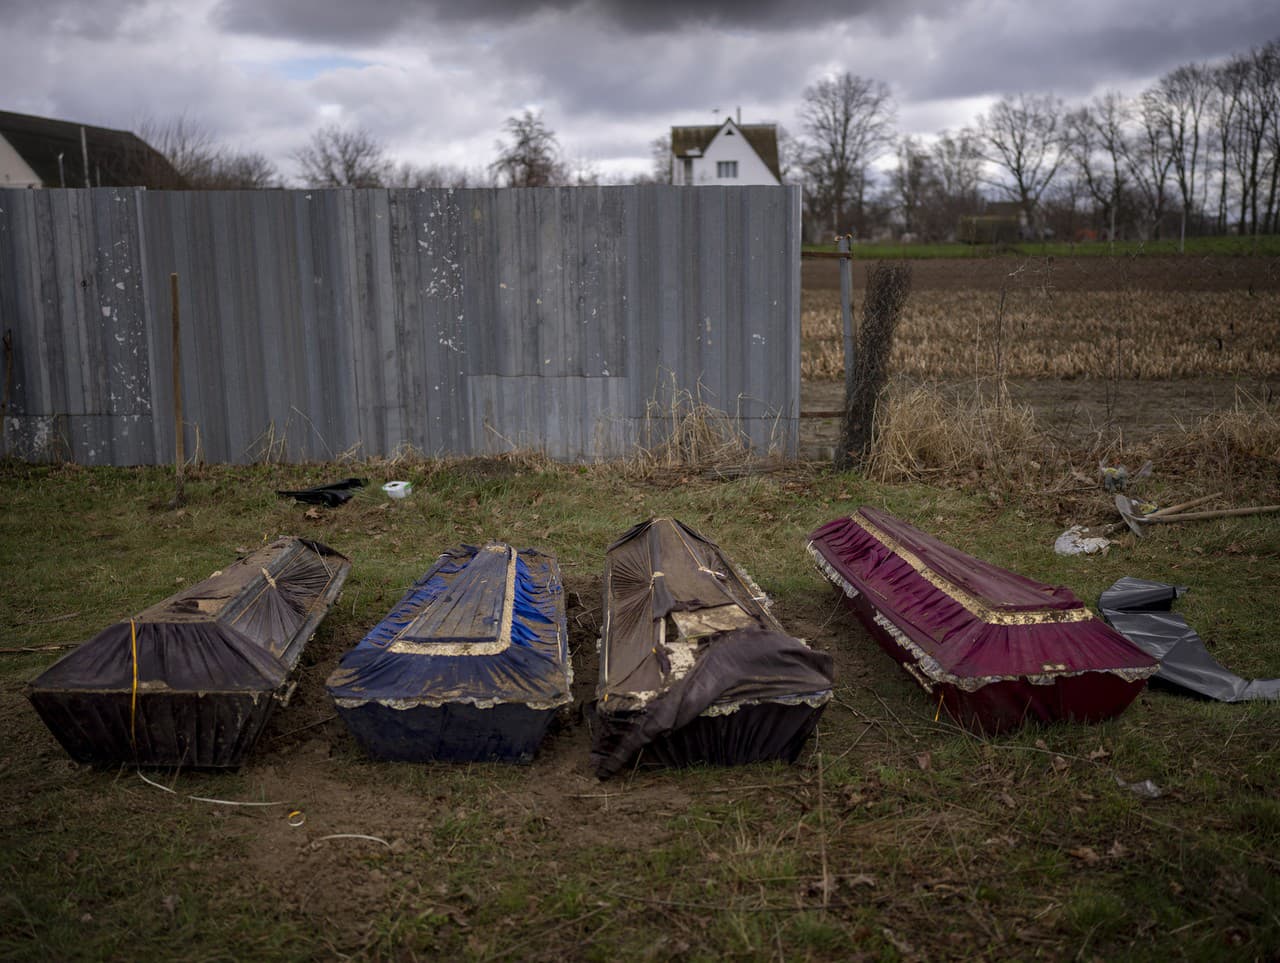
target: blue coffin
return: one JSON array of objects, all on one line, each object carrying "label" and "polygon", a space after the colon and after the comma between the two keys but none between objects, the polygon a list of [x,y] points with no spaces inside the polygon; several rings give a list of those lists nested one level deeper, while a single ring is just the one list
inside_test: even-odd
[{"label": "blue coffin", "polygon": [[466,546],[448,551],[417,581],[383,621],[343,657],[326,683],[339,714],[362,747],[375,758],[397,761],[531,761],[556,710],[570,702],[571,667],[568,654],[564,599],[558,566],[552,555],[492,542],[479,548]]}]

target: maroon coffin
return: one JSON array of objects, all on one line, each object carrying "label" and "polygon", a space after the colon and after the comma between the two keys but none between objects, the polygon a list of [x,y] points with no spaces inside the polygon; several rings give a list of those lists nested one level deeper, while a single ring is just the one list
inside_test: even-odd
[{"label": "maroon coffin", "polygon": [[834,520],[812,533],[807,547],[824,574],[843,591],[846,603],[882,647],[925,689],[936,706],[973,731],[992,733],[1012,729],[1028,721],[1099,721],[1119,714],[1128,706],[1158,667],[1156,661],[1098,619],[1066,587],[1045,585],[970,556],[877,509],[863,506],[851,517]]}]

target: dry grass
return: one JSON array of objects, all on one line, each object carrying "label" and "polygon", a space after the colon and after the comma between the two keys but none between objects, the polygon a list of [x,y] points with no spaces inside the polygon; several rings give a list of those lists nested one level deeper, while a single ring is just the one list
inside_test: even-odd
[{"label": "dry grass", "polygon": [[1084,492],[1091,499],[1098,491],[1097,474],[1099,463],[1137,465],[1150,458],[1164,482],[1192,493],[1218,488],[1243,503],[1275,499],[1276,479],[1280,477],[1280,404],[1240,393],[1234,406],[1136,443],[1129,442],[1114,424],[1063,436],[1038,422],[1031,408],[1012,401],[1002,381],[979,381],[966,388],[895,384],[883,395],[878,412],[876,436],[866,476],[885,483],[928,482],[984,491],[998,501],[1015,499],[1044,508],[1055,502],[1062,511],[1072,502],[1071,492]]},{"label": "dry grass", "polygon": [[1280,404],[1239,392],[1232,408],[1215,413],[1161,437],[1158,442],[1166,462],[1180,463],[1186,471],[1208,477],[1228,480],[1256,476],[1263,492],[1269,490],[1273,498],[1280,487]]},{"label": "dry grass", "polygon": [[[971,378],[1001,370],[1006,377],[1170,379],[1211,375],[1265,378],[1280,370],[1280,292],[1057,291],[1046,285],[1008,289],[1001,313],[999,295],[989,291],[915,291],[904,311],[891,361],[892,374],[935,379]],[[807,290],[802,315],[802,376],[806,379],[839,379],[843,373],[839,292]]]},{"label": "dry grass", "polygon": [[724,472],[747,467],[778,452],[779,442],[773,440],[764,453],[758,450],[744,429],[740,418],[703,401],[701,385],[692,391],[678,386],[673,374],[657,397],[647,403],[639,444],[624,465],[633,477],[646,477],[654,473],[675,470],[703,470],[713,468]]},{"label": "dry grass", "polygon": [[[823,471],[664,486],[631,479],[614,465],[543,472],[526,454],[449,464],[405,454],[396,463],[201,466],[182,512],[164,507],[172,480],[167,470],[0,464],[0,631],[9,647],[73,642],[217,566],[267,532],[291,531],[332,544],[357,563],[343,596],[306,649],[293,702],[279,710],[241,773],[163,773],[176,795],[149,788],[132,774],[74,767],[23,699],[23,684],[60,654],[39,652],[0,656],[0,778],[6,845],[0,848],[0,958],[5,960],[168,959],[598,960],[603,959],[1273,959],[1280,948],[1278,705],[1210,705],[1151,689],[1111,723],[1036,727],[995,740],[972,737],[933,717],[937,706],[845,615],[803,549],[809,531],[861,503],[876,504],[979,556],[1091,598],[1121,574],[1141,574],[1194,587],[1178,606],[1227,666],[1256,677],[1280,673],[1273,586],[1280,576],[1280,518],[1236,519],[1160,531],[1098,559],[1059,559],[1048,548],[1060,525],[939,486],[882,486],[856,475]],[[494,538],[556,550],[562,567],[577,703],[593,698],[604,546],[634,522],[658,513],[678,516],[723,544],[772,596],[785,626],[837,660],[835,696],[799,765],[637,771],[601,785],[589,768],[590,714],[567,713],[530,767],[393,765],[367,761],[334,713],[323,683],[343,652],[375,623],[445,546]],[[367,497],[315,514],[273,494],[349,473],[369,478],[372,490],[389,476],[414,482],[410,499]],[[306,825],[291,829],[278,809],[229,811],[184,797],[283,801],[306,814]],[[1154,780],[1166,793],[1156,801],[1137,797],[1115,781]],[[392,847],[324,839],[332,833],[371,833]]]},{"label": "dry grass", "polygon": [[883,396],[878,410],[877,427],[871,457],[867,464],[867,476],[878,481],[915,481],[936,478],[974,478],[990,473],[1025,483],[1028,469],[1041,467],[1035,456],[1043,456],[1046,441],[1030,408],[1012,402],[1002,384],[986,388],[979,382],[970,393],[950,396],[939,389],[921,386],[893,388]]}]

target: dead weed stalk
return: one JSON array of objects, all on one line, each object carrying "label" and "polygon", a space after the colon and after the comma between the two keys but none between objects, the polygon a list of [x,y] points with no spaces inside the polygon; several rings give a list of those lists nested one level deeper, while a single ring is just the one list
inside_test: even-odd
[{"label": "dead weed stalk", "polygon": [[1040,475],[1046,440],[1030,408],[1013,402],[1003,381],[988,385],[976,381],[972,393],[950,397],[943,390],[932,386],[892,387],[881,397],[876,434],[867,468],[868,477],[880,481],[907,481],[989,475],[1026,485],[1031,474]]},{"label": "dead weed stalk", "polygon": [[873,481],[946,483],[986,492],[1000,499],[1015,497],[1027,503],[1048,497],[1061,502],[1064,493],[1097,490],[1097,465],[1154,461],[1158,475],[1190,490],[1221,489],[1241,496],[1273,494],[1280,473],[1280,404],[1239,392],[1234,406],[1189,424],[1181,425],[1142,444],[1127,443],[1121,430],[1111,423],[1091,431],[1061,435],[1038,423],[1030,407],[1013,402],[1004,383],[998,380],[974,382],[972,390],[933,385],[892,384],[881,400],[876,435],[866,472]]},{"label": "dead weed stalk", "polygon": [[1215,412],[1189,425],[1180,425],[1155,439],[1153,445],[1167,464],[1176,465],[1180,471],[1235,489],[1255,489],[1263,496],[1273,495],[1280,479],[1280,403],[1238,389],[1231,408]]},{"label": "dead weed stalk", "polygon": [[[699,383],[693,391],[678,386],[672,373],[658,395],[647,403],[639,441],[632,456],[623,464],[633,475],[644,476],[663,471],[745,468],[759,461],[761,456],[743,427],[740,415],[733,415],[706,402],[703,398],[704,387]],[[779,447],[772,438],[767,455]],[[774,435],[778,432],[780,422],[775,424]]]}]

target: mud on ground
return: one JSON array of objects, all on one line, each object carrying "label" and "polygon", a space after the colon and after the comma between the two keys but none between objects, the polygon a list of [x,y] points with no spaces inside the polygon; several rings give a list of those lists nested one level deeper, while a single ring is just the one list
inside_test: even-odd
[{"label": "mud on ground", "polygon": [[[274,715],[243,775],[257,798],[285,802],[278,810],[210,811],[223,845],[246,853],[240,871],[244,893],[267,892],[276,912],[309,922],[319,930],[347,929],[335,952],[378,943],[378,933],[363,931],[393,897],[404,903],[403,912],[430,912],[448,921],[441,926],[466,930],[474,909],[495,897],[495,881],[481,877],[459,886],[457,871],[477,829],[502,833],[504,850],[513,858],[546,859],[549,878],[559,866],[604,859],[616,848],[660,847],[673,839],[672,819],[698,802],[761,791],[762,767],[710,771],[708,783],[673,780],[665,769],[643,767],[601,783],[590,766],[591,704],[598,674],[597,642],[602,605],[600,576],[566,578],[567,619],[574,677],[572,706],[559,713],[532,766],[478,765],[466,767],[475,779],[459,784],[456,766],[377,763],[366,758],[336,715],[323,686],[346,645],[318,637],[305,652],[295,703]],[[790,630],[833,656],[842,689],[868,683],[875,648],[850,642],[859,632],[841,612],[837,594],[821,595],[813,605],[779,612]],[[142,784],[137,794],[150,794],[158,815],[177,801]],[[410,862],[437,866],[436,875],[413,877],[403,867]],[[802,762],[783,783],[805,784],[812,775]],[[519,957],[551,958],[543,947],[530,947]],[[178,790],[200,794],[189,778],[177,782]],[[846,716],[850,710],[833,703],[826,715]],[[779,773],[769,770],[766,780],[774,783]]]}]

